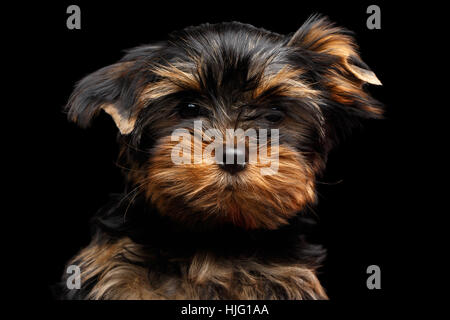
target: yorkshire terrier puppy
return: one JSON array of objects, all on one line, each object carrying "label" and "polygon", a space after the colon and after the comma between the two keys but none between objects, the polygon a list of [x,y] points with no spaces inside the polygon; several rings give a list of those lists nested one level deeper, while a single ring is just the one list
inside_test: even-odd
[{"label": "yorkshire terrier puppy", "polygon": [[[88,75],[78,83],[67,105],[68,119],[86,127],[102,109],[111,116],[119,130],[118,139],[121,149],[119,160],[126,178],[124,194],[113,196],[111,202],[93,217],[94,230],[92,242],[68,263],[81,269],[81,289],[65,290],[62,298],[69,299],[328,299],[315,271],[323,259],[323,248],[306,244],[304,235],[308,220],[304,217],[316,200],[315,181],[324,169],[329,151],[361,118],[380,118],[382,106],[363,89],[365,84],[381,85],[376,76],[361,59],[350,32],[335,26],[325,18],[313,15],[296,33],[285,36],[238,22],[200,25],[172,33],[167,41],[132,49],[118,62]],[[243,136],[229,134],[242,129]]]}]

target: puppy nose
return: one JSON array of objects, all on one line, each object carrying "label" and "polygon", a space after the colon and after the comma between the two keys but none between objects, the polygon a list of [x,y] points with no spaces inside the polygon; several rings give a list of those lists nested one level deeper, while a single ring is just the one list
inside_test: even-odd
[{"label": "puppy nose", "polygon": [[[223,153],[223,157],[222,162],[219,166],[219,167],[228,172],[232,174],[235,174],[241,171],[245,168],[246,164],[246,154],[245,150],[243,150],[236,148],[225,148]],[[227,160],[228,157],[228,162]]]}]

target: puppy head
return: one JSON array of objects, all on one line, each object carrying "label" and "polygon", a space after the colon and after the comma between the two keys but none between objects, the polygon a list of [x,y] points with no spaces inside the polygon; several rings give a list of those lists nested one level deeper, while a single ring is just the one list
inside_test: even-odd
[{"label": "puppy head", "polygon": [[[228,223],[248,229],[276,229],[297,213],[315,201],[315,177],[323,170],[328,152],[335,143],[339,132],[351,126],[358,117],[379,117],[382,113],[380,105],[364,91],[364,84],[381,85],[380,81],[360,58],[350,33],[333,25],[326,18],[312,17],[293,35],[285,36],[239,23],[208,24],[189,28],[171,34],[168,41],[133,49],[119,62],[88,75],[78,83],[67,105],[69,118],[85,127],[101,109],[110,115],[118,127],[129,180],[161,214],[190,225],[199,224],[203,225]],[[236,146],[240,144],[243,148],[240,152]],[[236,163],[239,156],[243,162]]]}]

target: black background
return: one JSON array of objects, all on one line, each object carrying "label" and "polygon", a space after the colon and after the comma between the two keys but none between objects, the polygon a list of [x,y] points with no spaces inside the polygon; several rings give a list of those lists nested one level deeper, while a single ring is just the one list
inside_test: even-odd
[{"label": "black background", "polygon": [[[89,218],[108,199],[108,193],[122,191],[120,170],[115,166],[118,148],[115,143],[116,129],[110,118],[103,113],[88,130],[83,130],[68,122],[62,109],[77,81],[86,75],[121,58],[124,49],[165,39],[167,32],[205,22],[242,21],[280,33],[294,33],[312,13],[322,13],[338,24],[354,31],[363,59],[379,77],[384,86],[368,88],[375,97],[386,105],[386,120],[364,121],[364,129],[357,132],[330,155],[327,171],[319,186],[320,199],[316,211],[320,219],[316,233],[317,239],[329,252],[319,276],[333,304],[353,302],[378,304],[399,299],[410,290],[406,289],[408,264],[405,256],[417,243],[410,242],[408,221],[413,220],[418,205],[406,206],[415,200],[415,194],[405,192],[413,173],[418,180],[421,174],[405,156],[419,141],[411,138],[412,118],[419,113],[421,103],[411,67],[415,60],[410,52],[416,52],[416,42],[421,37],[419,30],[408,27],[414,22],[406,6],[395,7],[382,1],[353,3],[349,2],[295,1],[249,2],[245,1],[207,2],[189,2],[155,1],[94,4],[86,1],[62,1],[57,4],[42,4],[16,9],[30,25],[29,30],[13,40],[12,52],[20,45],[23,56],[21,63],[28,73],[18,74],[22,85],[18,98],[23,100],[28,109],[22,115],[20,125],[31,130],[16,147],[27,151],[20,158],[23,173],[28,177],[26,187],[20,178],[16,187],[22,190],[14,198],[20,222],[20,237],[25,240],[20,250],[16,250],[26,283],[32,278],[34,300],[45,301],[53,307],[61,302],[52,301],[50,286],[60,279],[66,262],[81,248],[89,243]],[[366,7],[377,3],[381,8],[382,30],[369,30],[366,26]],[[77,3],[81,8],[81,30],[67,30],[66,25],[66,7]],[[381,290],[368,290],[366,286],[366,269],[371,263],[381,267]],[[13,28],[22,23],[17,21]]]}]

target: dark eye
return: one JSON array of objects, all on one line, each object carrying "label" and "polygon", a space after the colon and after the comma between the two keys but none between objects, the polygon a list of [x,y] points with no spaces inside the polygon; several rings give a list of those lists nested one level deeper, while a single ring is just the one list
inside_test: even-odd
[{"label": "dark eye", "polygon": [[179,113],[182,118],[190,118],[197,117],[199,114],[200,110],[199,106],[193,103],[184,103],[179,106]]},{"label": "dark eye", "polygon": [[272,107],[271,109],[271,113],[267,114],[265,117],[265,118],[267,121],[275,123],[281,121],[283,118],[283,114],[280,108],[278,107]]}]

